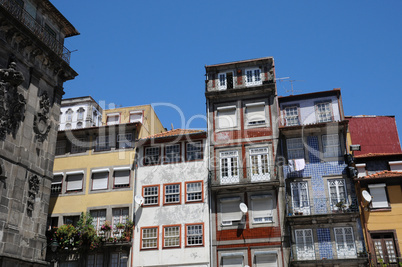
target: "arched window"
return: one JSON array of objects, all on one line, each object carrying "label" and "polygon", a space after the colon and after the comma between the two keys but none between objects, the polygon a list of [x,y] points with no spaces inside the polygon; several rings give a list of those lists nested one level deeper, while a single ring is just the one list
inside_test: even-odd
[{"label": "arched window", "polygon": [[67,122],[71,122],[72,120],[73,111],[70,109],[68,109],[66,113],[66,120]]}]

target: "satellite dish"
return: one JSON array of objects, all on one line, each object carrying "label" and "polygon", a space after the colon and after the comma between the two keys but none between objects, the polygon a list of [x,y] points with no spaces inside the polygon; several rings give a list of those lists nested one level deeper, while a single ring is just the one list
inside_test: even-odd
[{"label": "satellite dish", "polygon": [[244,203],[240,203],[239,207],[242,213],[247,213],[248,209],[247,205]]},{"label": "satellite dish", "polygon": [[140,195],[136,195],[134,199],[135,201],[138,205],[142,205],[144,202],[144,198]]},{"label": "satellite dish", "polygon": [[371,202],[372,200],[372,196],[365,190],[362,191],[362,196],[364,199],[365,200],[368,202]]}]

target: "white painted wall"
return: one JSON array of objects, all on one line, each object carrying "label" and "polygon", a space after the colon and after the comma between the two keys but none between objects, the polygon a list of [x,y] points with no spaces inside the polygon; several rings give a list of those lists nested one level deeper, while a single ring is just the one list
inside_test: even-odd
[{"label": "white painted wall", "polygon": [[[148,166],[140,166],[137,171],[135,195],[142,195],[142,189],[144,185],[160,185],[159,202],[159,206],[153,207],[140,207],[135,203],[135,215],[137,223],[134,230],[133,255],[133,266],[165,266],[169,265],[186,266],[209,266],[210,256],[210,243],[208,195],[207,181],[208,177],[207,164],[207,159],[205,151],[206,145],[206,139],[203,140],[204,160],[171,164]],[[204,223],[204,245],[201,247],[185,247],[185,224],[191,223]],[[158,250],[141,250],[141,227],[148,227],[151,226],[159,226],[159,246]],[[197,203],[185,204],[185,182],[204,180],[204,199],[202,203]],[[163,248],[163,225],[176,225],[181,224],[181,248]],[[163,185],[169,183],[181,183],[181,204],[163,206]],[[143,147],[139,148],[139,158],[141,159],[143,155]],[[181,147],[184,156],[184,142]]]},{"label": "white painted wall", "polygon": [[[77,124],[78,122],[82,122],[83,126],[83,128],[88,127],[97,126],[101,126],[101,123],[102,111],[96,110],[97,109],[88,103],[83,103],[78,105],[65,106],[61,107],[60,111],[61,111],[60,115],[59,124],[59,130],[65,130],[66,128],[66,124],[70,123],[71,125],[71,129],[75,129],[77,128]],[[83,120],[78,121],[78,111],[81,108],[85,109],[84,110]],[[67,112],[70,108],[73,112],[72,115],[72,119],[69,123],[67,120]],[[91,125],[87,125],[87,121],[88,115],[92,120]],[[93,116],[95,110],[98,115],[97,117]]]}]

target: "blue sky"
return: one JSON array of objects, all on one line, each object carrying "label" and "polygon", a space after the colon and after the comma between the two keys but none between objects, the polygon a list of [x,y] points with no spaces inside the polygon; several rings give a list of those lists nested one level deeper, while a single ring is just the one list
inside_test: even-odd
[{"label": "blue sky", "polygon": [[[65,98],[91,95],[96,101],[116,104],[122,107],[154,103],[169,103],[180,108],[184,112],[185,122],[173,107],[157,106],[156,111],[164,126],[170,129],[172,122],[175,128],[203,128],[207,125],[202,118],[205,114],[205,65],[270,56],[274,57],[277,77],[292,77],[296,94],[341,88],[345,115],[395,115],[398,126],[402,127],[401,103],[402,45],[402,0],[373,1],[369,0],[295,1],[279,0],[251,1],[227,0],[212,1],[180,0],[131,1],[127,0],[104,1],[50,0],[82,34],[65,40],[65,46],[72,51],[71,66],[80,74],[76,79],[65,83]],[[289,95],[290,82],[278,82],[278,95]],[[195,115],[194,119],[189,124],[190,118]]]}]

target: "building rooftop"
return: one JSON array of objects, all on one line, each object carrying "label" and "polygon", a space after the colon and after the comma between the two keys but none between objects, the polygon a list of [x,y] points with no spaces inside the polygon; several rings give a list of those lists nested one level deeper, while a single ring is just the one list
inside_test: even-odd
[{"label": "building rooftop", "polygon": [[176,129],[165,132],[156,134],[155,134],[141,139],[152,139],[169,137],[184,136],[194,134],[206,133],[205,131],[201,130],[180,129],[179,129]]},{"label": "building rooftop", "polygon": [[357,178],[358,180],[365,179],[370,179],[387,178],[402,177],[402,172],[395,171],[391,171],[385,170],[386,171],[381,171],[374,174],[373,174],[359,178]]},{"label": "building rooftop", "polygon": [[279,102],[286,101],[290,101],[307,99],[312,98],[323,97],[332,95],[336,95],[337,96],[341,94],[341,89],[339,88],[334,88],[333,90],[323,91],[308,93],[295,95],[285,96],[278,96],[278,100]]}]

